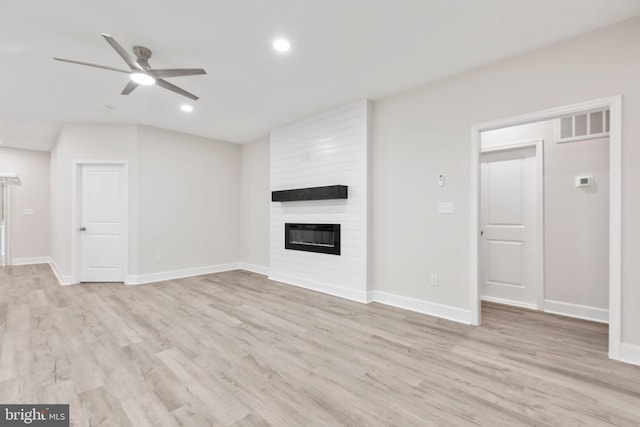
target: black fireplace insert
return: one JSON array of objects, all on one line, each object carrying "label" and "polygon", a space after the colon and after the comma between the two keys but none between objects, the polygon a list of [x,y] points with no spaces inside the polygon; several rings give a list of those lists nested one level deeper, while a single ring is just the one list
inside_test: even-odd
[{"label": "black fireplace insert", "polygon": [[285,223],[285,249],[315,252],[329,254],[340,255],[341,251],[340,238],[340,224],[305,224]]}]

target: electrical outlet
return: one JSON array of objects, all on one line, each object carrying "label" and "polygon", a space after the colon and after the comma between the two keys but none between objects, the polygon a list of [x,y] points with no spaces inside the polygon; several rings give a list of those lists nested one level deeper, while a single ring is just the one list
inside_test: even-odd
[{"label": "electrical outlet", "polygon": [[430,285],[433,286],[438,286],[438,275],[434,273],[432,273],[430,277]]},{"label": "electrical outlet", "polygon": [[438,207],[438,212],[441,214],[453,214],[454,212],[454,203],[452,202],[439,202]]},{"label": "electrical outlet", "polygon": [[162,253],[158,253],[156,257],[158,263],[162,263],[164,259],[164,257]]}]

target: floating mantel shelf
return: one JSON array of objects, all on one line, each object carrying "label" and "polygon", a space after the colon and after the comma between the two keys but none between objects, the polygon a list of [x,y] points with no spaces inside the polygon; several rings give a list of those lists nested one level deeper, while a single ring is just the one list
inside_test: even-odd
[{"label": "floating mantel shelf", "polygon": [[296,189],[277,191],[272,191],[272,202],[278,202],[300,201],[315,200],[342,199],[348,199],[348,186],[340,185],[335,185],[333,186],[328,186]]}]

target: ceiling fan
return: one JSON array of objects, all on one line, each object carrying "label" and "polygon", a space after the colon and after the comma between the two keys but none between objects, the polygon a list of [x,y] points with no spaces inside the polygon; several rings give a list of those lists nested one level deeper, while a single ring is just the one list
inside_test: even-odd
[{"label": "ceiling fan", "polygon": [[164,78],[206,74],[205,70],[201,68],[156,69],[151,68],[148,61],[152,54],[151,50],[145,47],[139,46],[134,46],[132,50],[135,55],[135,59],[110,35],[102,33],[102,35],[105,39],[126,63],[130,69],[129,71],[111,67],[67,59],[57,58],[53,60],[83,65],[129,74],[130,80],[122,91],[121,95],[127,95],[140,85],[156,85],[194,100],[200,99],[193,94],[171,83],[167,82]]}]

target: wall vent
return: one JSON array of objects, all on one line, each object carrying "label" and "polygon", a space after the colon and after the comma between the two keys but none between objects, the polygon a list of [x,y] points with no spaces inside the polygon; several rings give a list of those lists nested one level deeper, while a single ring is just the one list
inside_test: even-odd
[{"label": "wall vent", "polygon": [[556,143],[564,143],[604,137],[609,136],[610,128],[610,111],[607,109],[580,113],[575,115],[559,118],[556,122]]}]

